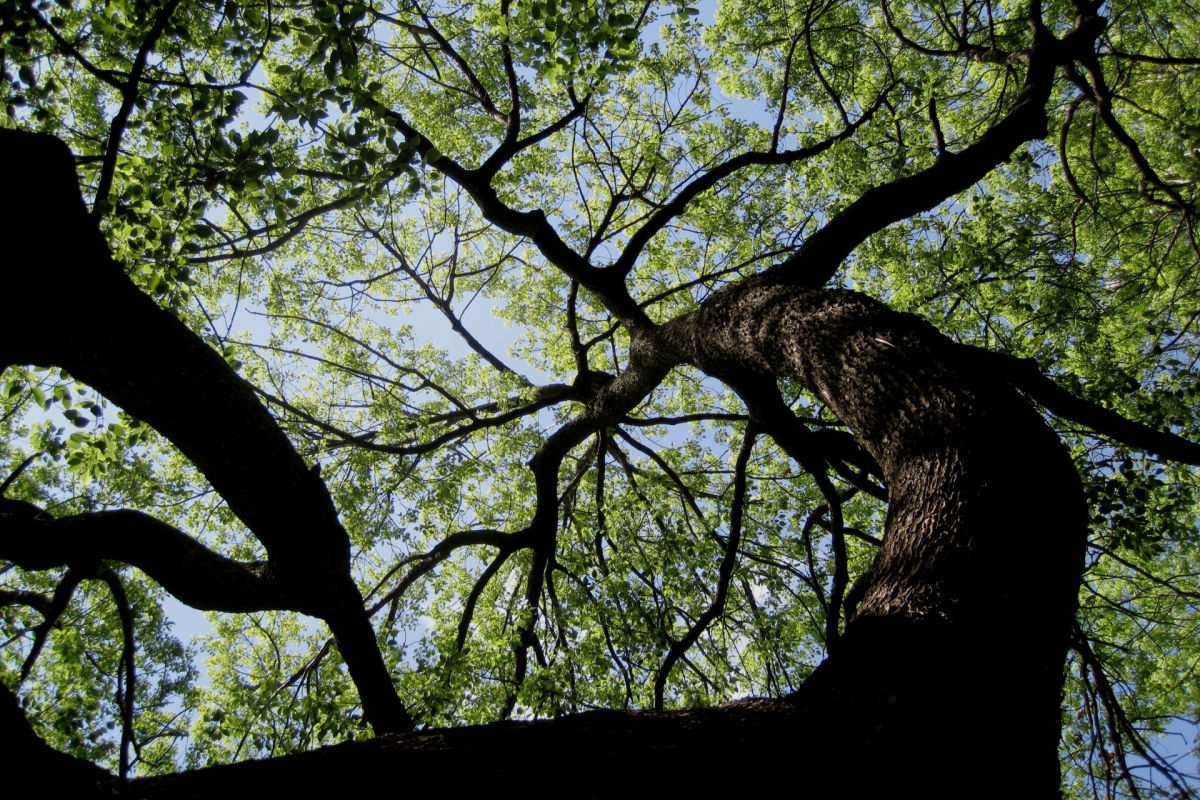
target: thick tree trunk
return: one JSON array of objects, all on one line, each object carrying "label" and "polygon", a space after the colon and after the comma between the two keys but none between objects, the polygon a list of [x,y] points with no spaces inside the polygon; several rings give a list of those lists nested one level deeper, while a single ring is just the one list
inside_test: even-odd
[{"label": "thick tree trunk", "polygon": [[975,371],[963,351],[925,324],[854,293],[763,287],[720,294],[697,314],[665,331],[670,347],[719,375],[745,370],[796,377],[818,393],[853,430],[884,470],[891,502],[884,545],[865,582],[838,651],[789,700],[744,702],[710,710],[661,714],[592,713],[555,721],[419,733],[339,746],[310,754],[135,782],[123,791],[137,797],[206,797],[217,793],[335,789],[351,774],[365,781],[392,780],[409,793],[436,792],[459,796],[509,786],[529,797],[600,797],[766,790],[784,773],[797,794],[871,798],[913,793],[925,797],[1057,797],[1058,742],[1063,661],[1082,561],[1084,515],[1078,479],[1060,443],[1028,405],[1007,386]]},{"label": "thick tree trunk", "polygon": [[798,379],[827,404],[882,467],[888,490],[889,510],[882,550],[852,593],[856,606],[838,650],[796,694],[795,702],[828,725],[829,736],[876,767],[861,778],[863,792],[886,791],[891,782],[953,791],[959,780],[986,781],[996,792],[1051,794],[1057,786],[1063,667],[1086,544],[1086,511],[1078,476],[1061,442],[1012,388],[979,369],[967,349],[953,344],[923,322],[854,293],[750,285],[719,293],[669,334],[691,362],[711,371],[746,369]]}]

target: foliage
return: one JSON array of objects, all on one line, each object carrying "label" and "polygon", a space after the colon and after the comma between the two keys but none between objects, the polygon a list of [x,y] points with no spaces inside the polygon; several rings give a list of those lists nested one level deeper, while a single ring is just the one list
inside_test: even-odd
[{"label": "foliage", "polygon": [[[711,5],[591,0],[265,2],[2,0],[0,55],[8,126],[53,133],[69,144],[114,256],[138,285],[186,322],[247,379],[330,489],[353,548],[352,567],[401,698],[421,724],[452,725],[607,708],[694,706],[794,690],[825,654],[838,541],[845,537],[851,579],[866,567],[882,532],[885,505],[854,480],[837,477],[841,529],[818,482],[765,437],[738,467],[748,413],[729,387],[693,368],[674,368],[636,407],[567,448],[558,471],[555,546],[547,569],[513,539],[540,511],[533,464],[585,405],[589,383],[627,370],[636,312],[658,323],[684,315],[718,288],[784,260],[868,190],[935,166],[944,153],[962,151],[1015,107],[1030,69],[1030,6],[1015,2],[724,1]],[[1200,15],[1188,0],[1112,1],[1099,6],[1108,26],[1086,53],[1057,67],[1046,105],[1049,135],[1032,138],[968,189],[874,231],[841,265],[834,280],[925,318],[958,341],[1037,361],[1063,388],[1131,419],[1200,439],[1198,212]],[[1200,484],[1194,471],[1056,419],[1078,460],[1094,518],[1068,686],[1063,755],[1069,792],[1153,793],[1176,778],[1170,769],[1136,769],[1147,742],[1178,722],[1194,737],[1200,706],[1196,680]],[[135,613],[138,668],[135,773],[289,752],[365,734],[354,686],[324,628],[292,613],[212,614],[201,681],[162,613],[163,592],[136,572],[117,570]],[[236,559],[262,558],[261,547],[196,468],[164,439],[58,370],[11,367],[0,382],[0,455],[8,473],[39,453],[7,492],[58,513],[140,508]],[[61,748],[115,768],[122,711],[113,705],[122,623],[106,587],[89,578],[70,599],[31,675],[17,680],[42,617],[31,604],[5,605],[1,670],[42,735]],[[842,430],[817,399],[784,383],[788,403],[818,433]],[[4,589],[52,595],[66,575],[8,569]],[[1035,3],[1051,32],[1065,38],[1084,3]],[[619,269],[634,313],[585,266]],[[669,657],[721,594],[724,605],[676,661]],[[721,576],[735,505],[742,517],[733,573]],[[57,325],[53,297],[44,298],[46,326]]]}]

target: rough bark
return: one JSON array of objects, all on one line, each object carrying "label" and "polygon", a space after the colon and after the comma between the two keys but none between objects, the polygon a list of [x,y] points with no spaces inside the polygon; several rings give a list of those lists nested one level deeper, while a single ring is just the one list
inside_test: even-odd
[{"label": "rough bark", "polygon": [[851,593],[852,615],[839,649],[798,692],[795,701],[829,725],[830,735],[852,748],[865,748],[892,778],[952,788],[957,780],[995,774],[997,758],[1007,764],[993,786],[1023,793],[1057,786],[1062,672],[1086,542],[1086,511],[1077,474],[1058,438],[1014,390],[982,369],[928,325],[855,293],[747,285],[719,294],[668,333],[690,362],[709,370],[747,369],[796,378],[827,403],[881,466],[888,489],[888,520],[880,554]]}]

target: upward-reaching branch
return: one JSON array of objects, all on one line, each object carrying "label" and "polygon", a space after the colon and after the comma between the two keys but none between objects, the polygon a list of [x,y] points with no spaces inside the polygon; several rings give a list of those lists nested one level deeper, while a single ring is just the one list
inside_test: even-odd
[{"label": "upward-reaching branch", "polygon": [[134,59],[128,74],[119,87],[122,100],[109,126],[109,133],[104,153],[92,211],[94,217],[102,216],[105,211],[120,151],[120,144],[129,120],[130,115],[139,96],[141,79],[150,55],[182,0],[171,0],[159,10]]},{"label": "upward-reaching branch", "polygon": [[731,158],[686,184],[671,200],[661,206],[633,233],[618,259],[606,268],[604,272],[625,278],[630,273],[649,241],[669,223],[683,212],[689,202],[739,171],[752,166],[775,166],[793,164],[819,155],[837,143],[848,139],[878,111],[887,95],[885,89],[859,118],[849,123],[839,132],[813,145],[792,150],[781,151],[773,150],[764,152],[750,151]]},{"label": "upward-reaching branch", "polygon": [[747,425],[742,444],[735,460],[733,489],[729,525],[729,534],[726,541],[713,598],[710,604],[692,625],[681,639],[673,643],[657,672],[654,688],[654,708],[659,711],[663,710],[665,684],[675,663],[692,647],[712,622],[723,613],[741,541],[747,489],[747,465],[759,432],[752,421]]},{"label": "upward-reaching branch", "polygon": [[1077,57],[1094,53],[1095,43],[1107,22],[1093,10],[1089,15],[1080,14],[1073,30],[1060,40],[1053,37],[1040,23],[1040,4],[1035,2],[1031,11],[1035,42],[1029,52],[1027,73],[1023,89],[1008,114],[962,151],[942,154],[934,164],[911,175],[869,189],[811,236],[797,252],[768,271],[768,282],[791,285],[824,286],[851,252],[870,236],[896,222],[930,210],[956,194],[971,187],[1008,158],[1023,144],[1047,135],[1047,105],[1057,67]]},{"label": "upward-reaching branch", "polygon": [[[435,144],[409,123],[401,113],[375,102],[373,108],[393,125],[415,151],[434,168],[465,190],[472,198],[483,217],[503,230],[528,238],[549,262],[600,298],[610,312],[633,327],[644,328],[652,326],[649,318],[633,299],[622,281],[596,267],[565,242],[540,208],[526,211],[514,208],[502,200],[491,182],[499,165],[486,162],[478,169],[469,169],[439,151]],[[565,116],[555,124],[567,125],[570,120]],[[541,133],[549,136],[550,127]]]}]

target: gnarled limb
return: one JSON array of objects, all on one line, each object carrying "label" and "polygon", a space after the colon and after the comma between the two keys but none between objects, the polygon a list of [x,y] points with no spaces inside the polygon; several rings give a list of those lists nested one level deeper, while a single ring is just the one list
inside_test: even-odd
[{"label": "gnarled limb", "polygon": [[197,609],[237,613],[277,609],[303,611],[306,605],[302,597],[292,596],[274,575],[269,562],[241,562],[222,556],[181,531],[145,513],[128,510],[101,511],[56,518],[41,514],[35,517],[9,513],[0,504],[0,558],[28,570],[42,570],[104,560],[118,561],[138,568],[184,604]]},{"label": "gnarled limb", "polygon": [[[1057,786],[1058,697],[1086,539],[1086,513],[1078,477],[1064,448],[1036,413],[996,374],[964,364],[959,348],[923,322],[851,292],[771,288],[746,283],[717,292],[697,312],[664,325],[663,338],[683,359],[712,374],[745,372],[798,379],[842,420],[882,469],[890,497],[886,531],[879,553],[857,589],[858,605],[835,652],[793,698],[800,707],[823,718],[832,741],[864,743],[898,775],[919,773],[922,754],[937,749],[955,771],[976,757],[964,751],[990,740],[1024,765],[1017,785]],[[975,708],[964,709],[950,686],[974,697]]]},{"label": "gnarled limb", "polygon": [[[70,151],[53,137],[0,129],[0,151],[6,154],[3,166],[12,179],[0,199],[0,232],[9,250],[0,309],[0,366],[22,362],[63,368],[163,434],[191,460],[266,548],[273,573],[289,596],[302,599],[302,610],[325,620],[334,633],[373,725],[380,731],[407,730],[413,724],[395,692],[349,571],[349,541],[323,480],[301,458],[250,387],[213,349],[133,285],[109,254],[106,243],[82,203]],[[30,297],[53,297],[60,322],[47,327]]]}]

